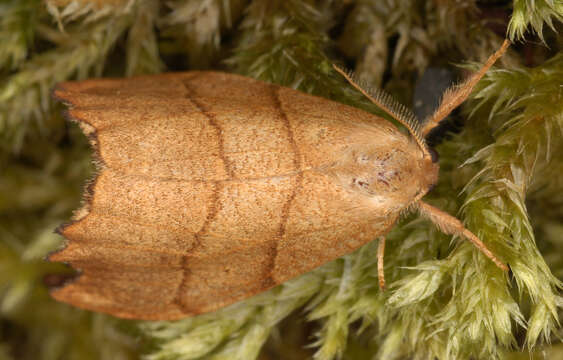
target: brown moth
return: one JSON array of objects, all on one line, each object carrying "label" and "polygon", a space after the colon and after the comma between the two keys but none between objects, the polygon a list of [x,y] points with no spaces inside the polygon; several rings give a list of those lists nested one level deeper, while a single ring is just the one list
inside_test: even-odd
[{"label": "brown moth", "polygon": [[279,86],[236,75],[216,72],[172,73],[123,79],[99,79],[59,84],[53,96],[69,105],[68,116],[79,124],[95,149],[98,174],[88,187],[83,207],[76,211],[71,222],[57,229],[68,241],[63,249],[50,255],[49,260],[67,262],[81,273],[75,280],[51,291],[53,298],[89,310],[105,312],[119,317],[154,320],[171,320],[213,311],[268,289],[352,251],[379,237],[378,263],[380,286],[384,288],[383,267],[384,237],[405,209],[416,209],[446,233],[464,236],[502,269],[508,269],[487,247],[455,218],[420,200],[437,183],[439,166],[424,142],[424,136],[467,97],[473,87],[508,47],[508,40],[491,56],[481,70],[446,95],[432,118],[419,129],[411,112],[380,93],[363,90],[345,74],[346,79],[410,131],[407,136],[386,120],[355,108]]}]

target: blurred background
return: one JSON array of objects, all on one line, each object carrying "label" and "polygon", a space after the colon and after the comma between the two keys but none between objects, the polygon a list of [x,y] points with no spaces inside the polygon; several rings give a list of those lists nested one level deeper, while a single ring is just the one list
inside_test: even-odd
[{"label": "blurred background", "polygon": [[[561,26],[563,7],[562,1],[456,0],[303,0],[0,0],[0,360],[25,359],[323,359],[563,359],[561,282],[563,275],[563,66]],[[515,42],[496,68],[482,80],[469,101],[430,137],[441,156],[441,183],[430,196],[432,203],[458,216],[512,266],[506,278],[474,253],[471,245],[458,245],[415,216],[405,217],[389,236],[385,271],[392,288],[383,294],[378,291],[374,244],[253,299],[210,315],[174,322],[148,322],[126,321],[61,305],[48,296],[48,288],[73,272],[64,265],[45,262],[44,257],[64,243],[53,230],[68,219],[80,204],[83,187],[95,172],[87,139],[76,125],[61,117],[63,106],[52,101],[51,92],[57,82],[104,76],[122,77],[171,71],[210,69],[239,73],[380,113],[332,70],[333,62],[352,69],[365,81],[384,89],[424,118],[436,104],[445,87],[467,75],[499,47],[506,35]]]}]

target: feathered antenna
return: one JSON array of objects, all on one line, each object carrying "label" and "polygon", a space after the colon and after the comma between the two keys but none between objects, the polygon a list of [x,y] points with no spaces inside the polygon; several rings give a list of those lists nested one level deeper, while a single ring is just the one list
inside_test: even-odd
[{"label": "feathered antenna", "polygon": [[431,118],[424,121],[424,125],[422,129],[422,136],[424,137],[453,111],[458,106],[468,97],[474,87],[489,69],[505,52],[510,44],[510,42],[507,38],[503,43],[499,50],[492,54],[480,70],[472,75],[462,83],[449,88],[444,94],[440,105],[434,113]]},{"label": "feathered antenna", "polygon": [[371,101],[396,120],[408,129],[409,132],[413,137],[423,152],[425,156],[430,156],[430,155],[425,144],[423,133],[421,131],[419,122],[416,117],[410,109],[396,101],[392,96],[380,89],[371,87],[368,83],[360,79],[351,71],[344,70],[333,64],[334,69],[342,75],[353,86]]}]

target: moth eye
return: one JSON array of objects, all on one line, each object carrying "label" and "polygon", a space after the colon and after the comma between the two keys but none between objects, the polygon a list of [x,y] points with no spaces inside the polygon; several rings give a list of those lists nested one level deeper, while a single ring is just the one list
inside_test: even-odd
[{"label": "moth eye", "polygon": [[429,154],[430,152],[431,158],[433,163],[437,163],[439,160],[439,154],[432,148],[428,148]]}]

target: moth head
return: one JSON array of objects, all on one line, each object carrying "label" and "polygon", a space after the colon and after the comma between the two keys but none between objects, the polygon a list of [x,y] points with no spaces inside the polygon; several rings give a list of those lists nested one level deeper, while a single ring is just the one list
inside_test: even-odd
[{"label": "moth head", "polygon": [[423,154],[421,168],[421,174],[422,182],[421,186],[425,194],[429,192],[434,188],[438,181],[439,171],[439,163],[438,165],[439,158],[438,154],[435,150],[431,148],[427,148],[427,152]]}]

